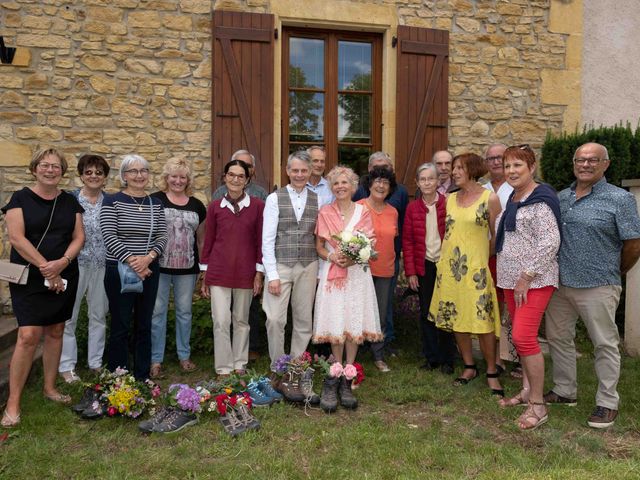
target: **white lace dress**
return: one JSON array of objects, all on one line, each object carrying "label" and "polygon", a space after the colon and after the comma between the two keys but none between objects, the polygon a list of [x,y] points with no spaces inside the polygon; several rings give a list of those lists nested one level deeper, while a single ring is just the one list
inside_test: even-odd
[{"label": "white lace dress", "polygon": [[[327,286],[327,279],[329,268],[324,268],[320,275],[315,301],[313,339],[313,343],[326,343],[341,344],[347,340],[360,344],[366,341],[376,342],[384,339],[381,331],[375,291],[370,269],[365,272],[362,265],[352,265],[348,270],[346,282],[342,288]],[[353,226],[358,223],[364,207],[357,204],[354,213],[345,230],[353,230]],[[334,251],[333,247],[326,241],[325,246],[330,252]]]}]

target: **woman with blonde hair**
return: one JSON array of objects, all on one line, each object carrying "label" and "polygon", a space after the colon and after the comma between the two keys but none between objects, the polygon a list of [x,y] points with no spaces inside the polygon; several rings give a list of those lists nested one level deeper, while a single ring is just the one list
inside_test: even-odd
[{"label": "woman with blonde hair", "polygon": [[160,272],[158,291],[153,312],[151,336],[152,341],[150,377],[156,378],[161,376],[161,365],[164,358],[167,318],[170,291],[173,286],[175,314],[175,330],[177,354],[182,371],[193,371],[197,366],[190,360],[190,340],[192,317],[192,299],[199,272],[199,259],[204,239],[206,209],[203,203],[192,195],[193,178],[189,164],[184,158],[172,157],[165,163],[159,182],[160,191],[151,195],[163,203],[168,229],[167,246],[159,260]]},{"label": "woman with blonde hair", "polygon": [[335,363],[324,382],[320,406],[327,413],[335,411],[340,395],[340,404],[345,408],[355,409],[358,403],[350,389],[355,371],[354,365],[359,345],[365,341],[378,342],[383,340],[374,284],[370,269],[357,265],[341,251],[335,237],[343,232],[361,232],[369,238],[374,240],[374,228],[369,209],[352,201],[359,179],[352,169],[340,165],[333,168],[327,176],[335,201],[320,208],[316,229],[316,249],[320,258],[327,263],[321,272],[315,301],[313,343],[330,343]]}]

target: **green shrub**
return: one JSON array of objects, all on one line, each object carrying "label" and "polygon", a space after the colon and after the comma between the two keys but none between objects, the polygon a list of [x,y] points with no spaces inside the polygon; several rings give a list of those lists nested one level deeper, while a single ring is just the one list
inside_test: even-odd
[{"label": "green shrub", "polygon": [[640,178],[640,127],[636,127],[634,132],[628,122],[626,126],[618,125],[612,127],[584,128],[582,132],[577,132],[569,134],[563,133],[557,136],[549,133],[542,148],[541,167],[545,181],[550,184],[559,191],[569,186],[574,180],[572,159],[575,151],[580,145],[590,142],[599,143],[607,147],[611,162],[606,174],[607,181],[620,187],[622,179]]}]

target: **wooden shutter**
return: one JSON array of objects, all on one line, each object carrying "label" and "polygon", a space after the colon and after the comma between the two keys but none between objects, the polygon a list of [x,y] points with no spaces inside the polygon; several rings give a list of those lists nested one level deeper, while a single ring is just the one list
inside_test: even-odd
[{"label": "wooden shutter", "polygon": [[398,26],[397,57],[396,128],[396,145],[395,160],[397,179],[413,192],[415,188],[414,178],[416,169],[420,164],[430,161],[434,152],[448,148],[448,47],[449,39],[447,31],[405,26]]},{"label": "wooden shutter", "polygon": [[212,189],[219,183],[224,165],[237,149],[246,149],[256,157],[256,182],[269,190],[273,182],[274,91],[274,16],[267,14],[222,11],[218,10],[213,13],[213,93],[212,114],[213,118],[212,147]]}]

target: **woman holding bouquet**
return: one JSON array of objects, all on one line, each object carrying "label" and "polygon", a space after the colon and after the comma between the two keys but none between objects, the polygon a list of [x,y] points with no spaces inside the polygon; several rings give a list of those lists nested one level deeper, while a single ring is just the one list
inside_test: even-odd
[{"label": "woman holding bouquet", "polygon": [[[356,374],[355,361],[359,345],[365,341],[378,342],[383,340],[374,286],[370,270],[365,270],[372,248],[366,241],[357,241],[356,234],[360,231],[368,240],[373,240],[373,226],[370,212],[364,206],[350,201],[357,187],[358,176],[351,169],[343,166],[336,166],[326,175],[336,201],[320,209],[316,229],[316,249],[320,258],[329,263],[321,272],[315,302],[313,343],[330,343],[335,362],[324,382],[321,398],[321,407],[326,412],[336,411],[338,401],[337,397],[339,392],[341,406],[346,408],[357,409],[357,401],[351,390],[351,383]],[[350,244],[350,256],[344,253],[345,244]],[[359,266],[354,259],[365,264]]]},{"label": "woman holding bouquet", "polygon": [[[383,166],[375,166],[369,173],[368,178],[369,196],[357,202],[366,207],[371,216],[376,242],[376,249],[378,256],[370,261],[370,266],[376,294],[378,310],[380,316],[381,330],[385,332],[385,325],[386,315],[394,271],[395,253],[394,244],[395,238],[398,234],[398,211],[386,201],[397,188],[395,175],[391,170]],[[371,344],[371,350],[376,368],[385,373],[390,371],[384,356],[384,341]]]}]

